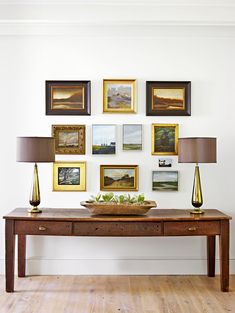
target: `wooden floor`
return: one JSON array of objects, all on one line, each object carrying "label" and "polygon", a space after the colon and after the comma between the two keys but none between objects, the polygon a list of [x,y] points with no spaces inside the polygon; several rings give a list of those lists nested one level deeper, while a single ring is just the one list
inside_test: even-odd
[{"label": "wooden floor", "polygon": [[235,276],[231,276],[230,282],[231,286],[229,293],[222,293],[219,289],[219,277],[213,278],[209,278],[205,276],[36,276],[16,279],[16,292],[11,294],[5,293],[4,288],[5,281],[3,276],[0,276],[0,313],[116,313],[214,313],[235,312]]}]

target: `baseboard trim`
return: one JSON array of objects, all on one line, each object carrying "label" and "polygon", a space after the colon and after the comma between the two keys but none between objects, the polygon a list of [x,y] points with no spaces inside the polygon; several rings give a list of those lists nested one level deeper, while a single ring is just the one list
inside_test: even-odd
[{"label": "baseboard trim", "polygon": [[[198,259],[45,259],[35,258],[27,260],[27,275],[202,275],[206,274],[206,260]],[[230,273],[235,275],[235,258],[230,261]],[[4,260],[0,259],[0,274],[4,274]],[[216,273],[219,274],[219,260],[216,260]]]}]

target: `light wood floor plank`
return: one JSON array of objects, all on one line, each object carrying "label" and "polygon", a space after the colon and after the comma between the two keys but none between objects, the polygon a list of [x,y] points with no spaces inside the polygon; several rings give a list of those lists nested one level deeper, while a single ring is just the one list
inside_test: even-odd
[{"label": "light wood floor plank", "polygon": [[219,277],[213,278],[209,278],[205,276],[35,276],[23,278],[16,278],[16,293],[5,293],[4,289],[5,281],[4,276],[0,276],[0,312],[3,313],[222,313],[235,312],[235,276],[231,276],[230,293],[222,293],[220,290]]}]

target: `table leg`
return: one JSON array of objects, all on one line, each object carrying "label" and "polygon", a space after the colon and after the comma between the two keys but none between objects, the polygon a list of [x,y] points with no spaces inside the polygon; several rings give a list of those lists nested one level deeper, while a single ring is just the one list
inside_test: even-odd
[{"label": "table leg", "polygon": [[18,277],[25,277],[25,266],[26,248],[26,236],[24,235],[18,235]]},{"label": "table leg", "polygon": [[226,292],[230,291],[229,290],[229,221],[227,220],[222,220],[221,223],[220,245],[220,275],[221,291]]},{"label": "table leg", "polygon": [[15,253],[15,245],[14,224],[14,220],[6,220],[5,229],[5,267],[6,287],[6,292],[13,292],[14,290],[14,273]]},{"label": "table leg", "polygon": [[214,277],[215,275],[215,241],[216,237],[214,236],[207,236],[207,273],[208,277]]}]

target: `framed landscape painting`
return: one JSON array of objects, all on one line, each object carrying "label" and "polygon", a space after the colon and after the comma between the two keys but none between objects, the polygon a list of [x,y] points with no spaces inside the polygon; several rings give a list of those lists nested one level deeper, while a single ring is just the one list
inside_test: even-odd
[{"label": "framed landscape painting", "polygon": [[91,101],[90,96],[91,92],[90,88],[91,82],[89,81],[46,81],[46,115],[90,115],[90,111]]},{"label": "framed landscape painting", "polygon": [[191,116],[191,81],[171,81],[167,82],[163,81],[146,81],[146,115],[155,116]]},{"label": "framed landscape painting", "polygon": [[119,79],[121,80],[115,79],[104,79],[103,82],[103,113],[136,113],[136,79]]},{"label": "framed landscape painting", "polygon": [[115,154],[116,152],[116,125],[110,124],[95,124],[93,125],[92,126],[92,154]]},{"label": "framed landscape painting", "polygon": [[155,191],[178,191],[178,171],[153,171],[152,174],[152,190]]},{"label": "framed landscape painting", "polygon": [[53,164],[53,191],[86,191],[86,162],[56,162],[54,163]]},{"label": "framed landscape painting", "polygon": [[138,165],[101,165],[100,168],[100,190],[105,191],[138,191]]},{"label": "framed landscape painting", "polygon": [[178,124],[152,124],[152,155],[177,155],[178,153]]},{"label": "framed landscape painting", "polygon": [[142,150],[142,125],[140,124],[124,124],[123,127],[123,150],[126,151],[131,151],[131,150],[135,151]]},{"label": "framed landscape painting", "polygon": [[52,125],[52,135],[55,139],[55,153],[58,154],[85,154],[86,131],[85,125]]}]

